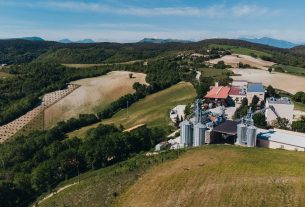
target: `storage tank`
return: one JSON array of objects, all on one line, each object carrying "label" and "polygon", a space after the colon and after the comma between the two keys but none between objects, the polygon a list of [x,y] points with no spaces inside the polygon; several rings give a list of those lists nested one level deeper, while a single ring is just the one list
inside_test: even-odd
[{"label": "storage tank", "polygon": [[196,147],[204,144],[205,142],[205,135],[206,127],[205,125],[201,123],[196,123],[198,124],[194,125],[193,134],[194,132],[193,141],[193,146]]},{"label": "storage tank", "polygon": [[180,123],[181,132],[180,135],[180,144],[184,146],[191,146],[192,144],[192,127],[191,123],[187,120],[186,120]]},{"label": "storage tank", "polygon": [[256,145],[256,134],[257,128],[253,126],[249,126],[247,129],[247,147],[255,147]]},{"label": "storage tank", "polygon": [[205,142],[206,144],[210,144],[212,142],[211,137],[211,131],[213,130],[209,129],[205,131]]},{"label": "storage tank", "polygon": [[238,124],[237,127],[237,137],[236,144],[241,145],[245,144],[247,140],[247,129],[246,125],[241,123],[242,124]]}]

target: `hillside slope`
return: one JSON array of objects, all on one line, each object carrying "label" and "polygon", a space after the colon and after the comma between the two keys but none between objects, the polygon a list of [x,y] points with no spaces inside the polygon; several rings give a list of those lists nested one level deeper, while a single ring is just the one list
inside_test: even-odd
[{"label": "hillside slope", "polygon": [[213,206],[300,206],[305,203],[305,154],[303,153],[264,149],[262,148],[245,148],[233,146],[215,145],[211,145],[188,151],[180,158],[176,160],[167,162],[155,167],[139,178],[137,182],[122,195],[118,199],[116,206],[128,207],[155,206],[163,207],[168,206],[194,206],[192,207]]},{"label": "hillside slope", "polygon": [[[126,109],[122,110],[115,114],[112,118],[102,121],[102,123],[107,124],[114,124],[119,126],[120,124],[127,128],[140,124],[144,123],[151,127],[160,126],[167,126],[169,122],[169,110],[175,106],[179,104],[184,104],[192,102],[196,95],[194,87],[189,83],[181,82],[171,87],[159,92],[152,94],[130,106],[128,110],[128,116]],[[69,137],[85,137],[86,133],[89,129],[97,127],[101,122],[93,125],[87,126],[73,132],[69,133]]]}]

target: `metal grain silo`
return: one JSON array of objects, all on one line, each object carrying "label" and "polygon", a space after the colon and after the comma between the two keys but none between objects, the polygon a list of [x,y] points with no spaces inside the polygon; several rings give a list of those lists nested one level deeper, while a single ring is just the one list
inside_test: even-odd
[{"label": "metal grain silo", "polygon": [[247,129],[247,147],[255,147],[256,145],[256,134],[257,128],[253,126],[249,126]]},{"label": "metal grain silo", "polygon": [[192,124],[187,120],[186,120],[180,123],[181,132],[180,135],[180,144],[184,146],[191,146],[192,144],[193,135],[192,130]]},{"label": "metal grain silo", "polygon": [[211,129],[207,129],[205,132],[205,142],[206,144],[210,144],[212,142],[211,137],[211,132],[212,130]]},{"label": "metal grain silo", "polygon": [[236,144],[241,145],[245,144],[247,140],[247,127],[246,125],[241,123],[242,124],[238,124],[237,127],[237,137]]},{"label": "metal grain silo", "polygon": [[205,135],[206,127],[205,125],[201,123],[198,123],[194,125],[193,134],[193,146],[196,147],[204,144],[205,142]]}]

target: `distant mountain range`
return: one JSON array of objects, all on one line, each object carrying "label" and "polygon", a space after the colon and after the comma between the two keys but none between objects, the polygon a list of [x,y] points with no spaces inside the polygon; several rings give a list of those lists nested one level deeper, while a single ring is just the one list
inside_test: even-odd
[{"label": "distant mountain range", "polygon": [[[72,40],[65,38],[67,39],[63,39],[56,42],[65,43],[95,43],[95,41],[91,39],[86,39],[80,40],[73,42],[75,41],[70,41]],[[18,39],[22,39],[32,41],[46,41],[43,38],[34,36],[32,37],[27,37],[15,38]]]},{"label": "distant mountain range", "polygon": [[46,41],[42,38],[40,37],[36,37],[35,36],[31,37],[27,37],[17,38],[18,39],[22,39],[32,41]]},{"label": "distant mountain range", "polygon": [[271,38],[267,37],[262,37],[264,38],[252,38],[254,39],[248,38],[239,38],[242,40],[254,43],[263,44],[275,47],[282,48],[292,48],[299,45],[288,41],[276,39]]},{"label": "distant mountain range", "polygon": [[171,39],[163,39],[149,38],[145,38],[140,41],[138,42],[141,43],[155,43],[159,44],[170,43],[190,43],[193,41],[187,40]]},{"label": "distant mountain range", "polygon": [[66,39],[59,40],[58,42],[63,43],[97,43],[95,41],[91,39],[87,39],[79,40],[74,42],[69,39],[66,38]]},{"label": "distant mountain range", "polygon": [[[253,43],[262,44],[275,47],[282,48],[290,48],[288,49],[301,45],[305,45],[305,43],[303,44],[298,44],[291,42],[267,37],[264,37],[260,38],[238,38],[241,40]],[[145,38],[138,42],[139,43],[154,43],[158,44],[173,43],[191,43],[194,42],[189,40],[173,39],[167,39],[149,38]],[[66,38],[58,41],[56,42],[68,44],[69,43],[96,43],[94,40],[90,39],[84,39],[76,41],[71,41],[70,39]],[[45,41],[43,38],[35,36],[31,36],[33,37],[28,37],[14,38],[17,39],[21,39],[40,42]]]}]

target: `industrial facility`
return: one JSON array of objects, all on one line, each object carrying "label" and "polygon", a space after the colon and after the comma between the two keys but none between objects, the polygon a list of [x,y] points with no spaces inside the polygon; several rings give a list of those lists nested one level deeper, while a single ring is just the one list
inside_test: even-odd
[{"label": "industrial facility", "polygon": [[[261,113],[266,116],[266,121],[271,122],[279,118],[285,118],[292,122],[293,110],[294,106],[291,100],[287,97],[277,98],[271,97],[266,99],[266,104],[265,108],[258,110],[249,107],[247,115],[237,120],[228,120],[225,112],[227,108],[223,105],[217,108],[221,110],[218,112],[212,108],[207,108],[206,105],[202,99],[197,99],[194,104],[193,113],[188,116],[180,123],[180,136],[165,142],[158,144],[154,150],[159,151],[165,149],[177,149],[187,147],[197,147],[205,144],[224,143],[248,147],[253,147],[257,146],[277,149],[277,148],[290,150],[305,151],[305,135],[301,133],[292,132],[285,130],[274,129],[270,130],[261,129],[254,126],[253,116],[256,114]],[[240,96],[245,96],[244,90],[248,89],[243,82],[240,86],[232,86],[230,90],[234,89],[237,95],[240,91]],[[216,93],[225,90],[227,94],[228,90],[221,87],[217,86],[211,90],[210,95],[215,92]],[[252,92],[256,91],[260,93],[262,89],[254,90],[256,87],[261,88],[256,83],[255,86],[250,86]]]}]

